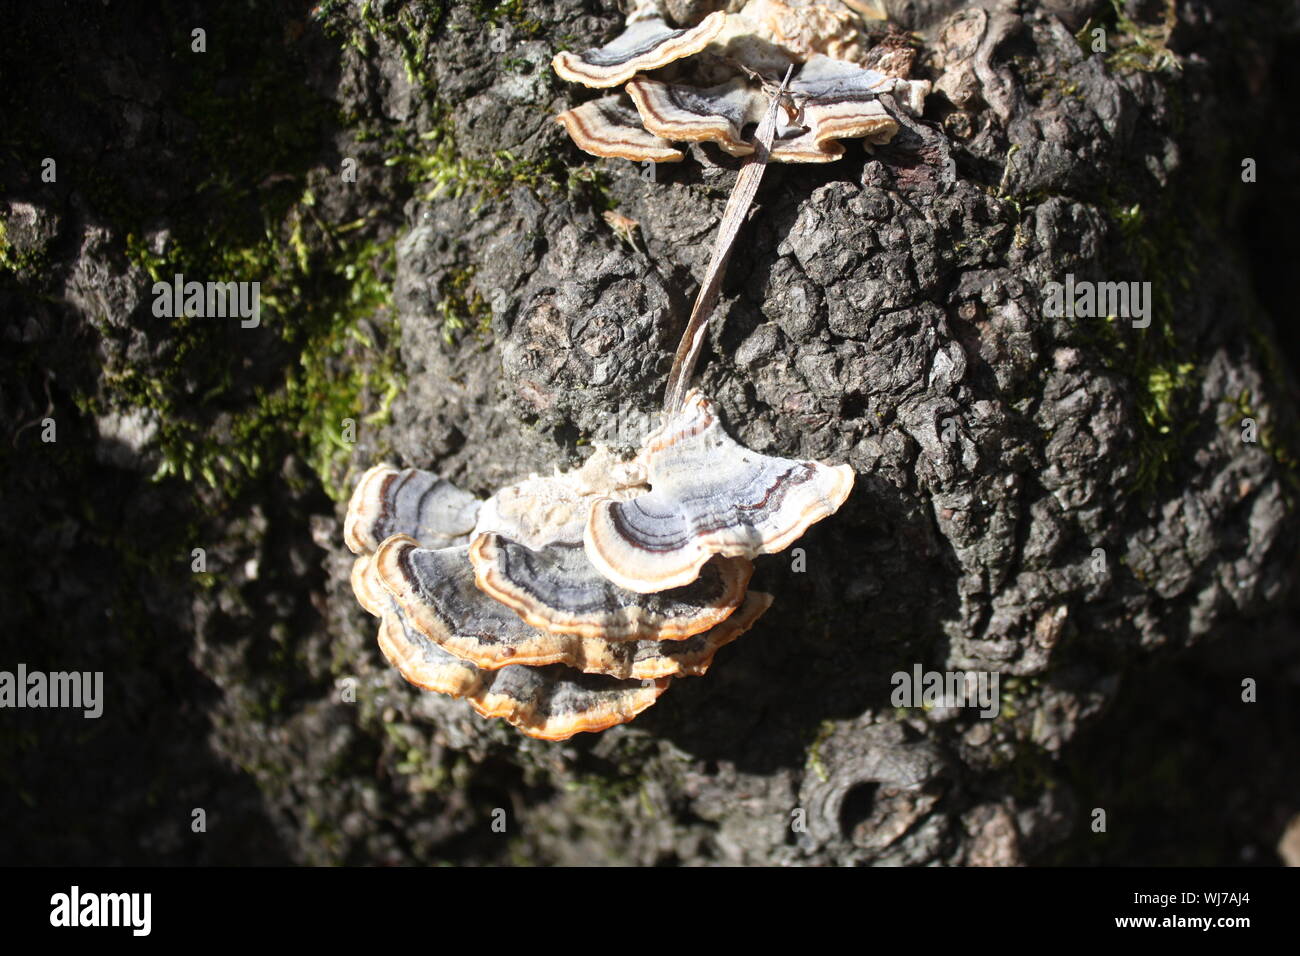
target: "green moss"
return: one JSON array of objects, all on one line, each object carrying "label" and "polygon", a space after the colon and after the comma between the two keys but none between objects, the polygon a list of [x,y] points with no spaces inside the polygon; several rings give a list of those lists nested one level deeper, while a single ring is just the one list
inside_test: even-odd
[{"label": "green moss", "polygon": [[44,272],[47,266],[49,257],[45,246],[28,249],[16,249],[10,240],[5,220],[0,217],[0,273],[9,273],[15,280],[26,281]]},{"label": "green moss", "polygon": [[[1258,399],[1247,391],[1237,396],[1225,396],[1222,400],[1231,410],[1223,424],[1237,428],[1239,436],[1242,419],[1250,416],[1259,424],[1259,444],[1281,466],[1286,488],[1293,500],[1300,497],[1300,423],[1291,417],[1261,416],[1257,409]],[[1291,374],[1277,344],[1276,339],[1263,316],[1253,310],[1247,316],[1251,346],[1263,364],[1265,382],[1284,383],[1290,381]]]},{"label": "green moss", "polygon": [[[1080,323],[1077,337],[1103,356],[1108,366],[1130,380],[1137,407],[1139,423],[1136,448],[1137,466],[1132,490],[1149,495],[1175,476],[1190,435],[1206,418],[1198,413],[1203,367],[1187,336],[1176,334],[1179,309],[1193,301],[1207,243],[1198,239],[1222,232],[1213,216],[1230,202],[1224,176],[1186,174],[1154,193],[1129,183],[1112,183],[1098,203],[1120,238],[1120,254],[1111,269],[1152,284],[1152,322],[1147,329],[1134,329],[1114,316],[1096,322]],[[1112,9],[1099,23],[1110,28],[1108,65],[1114,69],[1177,74],[1178,62],[1164,44],[1173,25],[1173,4],[1167,4],[1162,22],[1144,26],[1127,17],[1119,0],[1112,0]],[[1247,308],[1246,318],[1256,351],[1278,371],[1271,379],[1285,380],[1271,337]],[[1284,466],[1295,461],[1300,435],[1288,436],[1271,427],[1267,449]],[[1198,169],[1217,169],[1233,164],[1225,137],[1207,139]],[[1167,133],[1178,138],[1188,121],[1183,98],[1176,84],[1169,88]],[[1018,210],[1045,197],[1001,195]],[[1096,24],[1091,21],[1075,36],[1090,52],[1091,30]],[[1184,201],[1188,194],[1197,196],[1194,204]]]},{"label": "green moss", "polygon": [[1110,7],[1087,21],[1073,36],[1084,54],[1094,54],[1094,31],[1099,28],[1106,31],[1106,64],[1112,71],[1123,72],[1175,73],[1182,69],[1177,57],[1166,45],[1176,22],[1176,11],[1173,0],[1168,0],[1159,23],[1141,24],[1126,15],[1123,0],[1111,0]]},{"label": "green moss", "polygon": [[607,776],[595,773],[578,773],[573,780],[564,781],[564,789],[570,793],[581,795],[593,806],[611,807],[620,804],[627,798],[635,795],[640,790],[640,783],[635,776]]},{"label": "green moss", "polygon": [[[165,110],[182,121],[185,134],[167,138],[167,167],[176,186],[161,203],[133,171],[109,161],[78,168],[77,186],[101,220],[124,238],[124,259],[159,282],[180,273],[193,280],[259,281],[262,328],[246,331],[233,322],[191,317],[153,318],[145,304],[128,324],[95,317],[109,357],[99,393],[72,396],[85,414],[145,407],[159,424],[160,474],[200,480],[232,496],[293,452],[309,461],[329,493],[339,496],[350,446],[342,432],[343,419],[372,426],[381,420],[402,382],[396,367],[396,328],[388,313],[394,246],[370,220],[342,224],[325,222],[306,183],[329,129],[337,123],[335,105],[308,89],[301,49],[288,36],[280,9],[256,3],[228,19],[212,17],[207,53],[175,58],[166,64]],[[28,167],[59,139],[39,111],[21,110],[10,149]],[[0,275],[7,277],[40,264],[34,256],[15,253],[7,231],[0,240]],[[190,24],[164,20],[163,27],[175,49],[188,50]],[[142,333],[151,345],[145,361],[122,360]],[[65,113],[92,107],[74,100]],[[168,233],[153,232],[163,222]]]},{"label": "green moss", "polygon": [[[164,458],[155,479],[178,475],[188,482],[199,479],[231,496],[293,451],[305,457],[332,498],[346,495],[347,465],[357,430],[381,424],[403,382],[396,363],[398,328],[390,310],[395,241],[351,237],[364,223],[329,227],[312,214],[313,197],[309,189],[289,212],[281,228],[250,246],[188,248],[176,242],[154,253],[135,235],[127,236],[127,257],[156,280],[176,274],[260,279],[263,330],[230,331],[208,318],[177,317],[168,331],[175,344],[166,364],[157,368],[130,367],[110,372],[108,405],[150,408],[159,422],[158,446]],[[233,385],[237,364],[247,360],[247,348],[270,331],[289,360],[279,376],[250,391]]]},{"label": "green moss", "polygon": [[422,0],[396,6],[365,0],[357,7],[345,0],[326,0],[315,7],[312,14],[326,34],[368,59],[376,58],[378,45],[386,40],[398,49],[408,78],[418,89],[429,85],[427,65],[431,49],[431,41],[445,14],[444,4]]},{"label": "green moss", "polygon": [[1159,23],[1141,25],[1126,15],[1123,0],[1111,0],[1115,32],[1107,37],[1109,53],[1106,60],[1108,68],[1118,72],[1157,72],[1174,73],[1181,69],[1177,56],[1168,48],[1167,43],[1176,22],[1176,10],[1174,0],[1166,0],[1164,15]]},{"label": "green moss", "polygon": [[453,269],[439,280],[438,287],[440,299],[438,308],[442,319],[442,332],[444,340],[449,344],[455,340],[462,331],[471,330],[481,338],[490,334],[491,310],[488,304],[473,285],[474,270],[470,268]]},{"label": "green moss", "polygon": [[1199,268],[1198,253],[1190,237],[1197,225],[1192,215],[1174,207],[1171,199],[1162,195],[1158,213],[1149,213],[1142,205],[1105,199],[1102,206],[1120,238],[1122,269],[1138,280],[1151,282],[1150,326],[1135,330],[1127,320],[1117,316],[1078,323],[1076,337],[1100,355],[1110,369],[1128,378],[1137,408],[1139,426],[1136,441],[1137,466],[1131,491],[1149,495],[1173,476],[1187,438],[1199,423],[1194,411],[1202,371],[1196,357],[1174,332],[1178,303],[1187,299]]},{"label": "green moss", "polygon": [[514,30],[527,36],[535,36],[544,30],[543,24],[534,18],[528,16],[522,0],[470,0],[468,5],[474,16],[492,27],[510,26]]},{"label": "green moss", "polygon": [[1270,420],[1266,421],[1257,410],[1254,397],[1249,390],[1243,390],[1239,395],[1223,397],[1222,402],[1228,410],[1221,423],[1224,427],[1234,430],[1238,439],[1242,434],[1242,426],[1248,418],[1256,423],[1257,444],[1282,467],[1288,484],[1294,492],[1300,485],[1297,467],[1300,461],[1297,457],[1294,429],[1286,430],[1280,428]]},{"label": "green moss", "polygon": [[[432,82],[428,69],[438,33],[445,26],[455,31],[459,25],[448,21],[449,4],[424,0],[397,5],[365,0],[357,7],[343,0],[326,0],[316,6],[312,14],[327,34],[368,59],[376,58],[378,45],[387,42],[399,51],[408,79],[418,89],[432,89]],[[528,16],[520,0],[489,2],[475,0],[467,5],[475,19],[494,30],[507,27],[517,36],[536,37],[546,28],[541,21]]]},{"label": "green moss", "polygon": [[1050,752],[1029,742],[1017,741],[1015,756],[1006,768],[1006,787],[1018,804],[1031,805],[1039,801],[1043,793],[1058,786],[1058,769],[1056,759]]},{"label": "green moss", "polygon": [[1178,241],[1157,245],[1149,235],[1134,229],[1126,233],[1125,249],[1131,261],[1138,262],[1138,275],[1152,282],[1151,326],[1144,330],[1120,329],[1117,318],[1107,319],[1116,346],[1111,354],[1117,368],[1127,373],[1136,385],[1135,393],[1141,425],[1138,440],[1138,465],[1134,486],[1139,492],[1151,492],[1173,475],[1187,437],[1198,424],[1194,412],[1202,370],[1195,358],[1174,334],[1174,288],[1180,284],[1186,289],[1188,281],[1187,266],[1195,261],[1191,256],[1184,257]]},{"label": "green moss", "polygon": [[999,710],[994,721],[1013,720],[1023,712],[1033,711],[1032,704],[1037,697],[1043,679],[1038,676],[1010,676],[1002,679],[999,688]]},{"label": "green moss", "polygon": [[455,766],[460,768],[453,773],[454,767],[432,761],[428,743],[421,735],[408,725],[396,725],[392,723],[383,723],[383,729],[394,746],[403,756],[394,766],[396,772],[408,778],[407,784],[412,793],[437,793],[449,788],[455,776],[463,779],[466,775],[464,763],[458,757]]},{"label": "green moss", "polygon": [[[418,94],[424,96],[427,119],[424,133],[387,123],[367,123],[363,117],[343,117],[344,124],[356,128],[358,141],[377,144],[388,166],[399,167],[422,200],[473,193],[483,203],[494,201],[511,189],[522,186],[539,194],[558,193],[602,211],[614,205],[602,175],[593,165],[568,167],[559,153],[547,150],[531,157],[520,157],[505,149],[478,156],[465,150],[458,142],[453,110],[438,99],[436,85],[428,73],[429,58],[437,51],[433,39],[444,25],[449,29],[459,28],[442,4],[421,2],[389,7],[366,0],[359,8],[334,0],[319,5],[314,14],[328,34],[370,59],[376,55],[376,44],[391,43],[399,49],[409,78]],[[527,16],[524,5],[516,0],[480,2],[468,4],[474,19],[492,29],[508,27],[515,36],[536,37],[546,29],[543,23]],[[523,70],[526,64],[519,58],[503,57],[500,65],[506,70]]]},{"label": "green moss", "polygon": [[607,773],[579,772],[571,779],[564,782],[563,787],[572,799],[576,813],[589,818],[605,818],[625,825],[629,814],[641,813],[648,817],[655,817],[655,811],[644,788],[642,778],[636,773],[620,774],[611,768]]},{"label": "green moss", "polygon": [[825,720],[819,726],[817,735],[808,747],[807,764],[822,782],[827,782],[829,776],[821,757],[820,750],[822,744],[833,735],[836,729],[835,721]]},{"label": "green moss", "polygon": [[443,196],[459,197],[468,193],[476,194],[482,203],[497,200],[512,188],[522,186],[540,195],[556,193],[585,201],[594,208],[601,210],[614,207],[603,174],[593,166],[567,167],[558,153],[548,152],[539,158],[520,158],[508,150],[496,150],[487,158],[468,155],[458,145],[452,109],[435,102],[432,107],[435,117],[433,128],[417,135],[406,129],[368,130],[362,137],[377,143],[385,155],[385,165],[402,168],[408,182],[422,189],[419,196],[425,200]]}]

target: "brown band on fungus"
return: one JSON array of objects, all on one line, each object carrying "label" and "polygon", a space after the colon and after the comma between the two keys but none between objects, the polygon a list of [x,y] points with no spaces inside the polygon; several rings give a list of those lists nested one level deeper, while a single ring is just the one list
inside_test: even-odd
[{"label": "brown band on fungus", "polygon": [[[743,79],[734,79],[716,87],[698,88],[638,77],[626,87],[647,130],[669,142],[711,141],[733,156],[748,156],[754,151],[754,143],[744,137],[743,131],[761,118],[769,97]],[[791,83],[792,99],[802,107],[799,114],[800,125],[780,127],[769,152],[772,163],[827,163],[841,158],[846,150],[837,140],[860,138],[878,146],[889,142],[900,128],[880,102],[875,92],[862,92],[876,85],[891,86],[898,81],[854,67],[848,67],[863,79],[855,91],[847,81],[832,83],[818,81],[807,85],[812,89],[825,91],[825,96],[798,95],[798,81]]]},{"label": "brown band on fungus", "polygon": [[833,140],[822,144],[818,142],[816,131],[810,129],[802,135],[773,143],[771,154],[772,162],[793,163],[823,163],[834,162],[844,155],[845,149],[841,144]]},{"label": "brown band on fungus", "polygon": [[396,601],[409,624],[443,650],[482,669],[491,670],[520,665],[530,667],[563,664],[578,671],[626,679],[649,679],[690,674],[700,660],[742,632],[727,628],[726,620],[706,633],[680,641],[615,641],[572,634],[553,634],[531,627],[512,611],[477,589],[465,547],[434,551],[420,548],[412,538],[397,535],[385,542],[375,557],[375,570],[384,588]]},{"label": "brown band on fungus", "polygon": [[386,610],[391,599],[376,576],[373,564],[373,555],[365,554],[357,556],[354,561],[350,578],[354,594],[362,608],[375,617],[382,617]]},{"label": "brown band on fungus", "polygon": [[694,389],[687,397],[682,410],[647,440],[642,453],[652,491],[626,502],[599,500],[592,507],[584,539],[589,559],[604,576],[630,590],[654,592],[689,584],[713,555],[751,557],[783,551],[812,525],[837,511],[852,489],[854,478],[852,468],[763,456],[736,443],[722,428],[710,401]]},{"label": "brown band on fungus", "polygon": [[559,114],[555,119],[565,127],[574,143],[585,152],[601,157],[625,159],[640,162],[678,162],[684,159],[685,153],[672,147],[671,143],[644,129],[636,112],[622,103],[621,96],[615,95],[592,101]]},{"label": "brown band on fungus", "polygon": [[387,661],[398,670],[406,680],[422,689],[459,698],[472,694],[483,685],[483,671],[444,651],[413,627],[392,598],[384,612],[378,634],[378,644]]},{"label": "brown band on fungus", "polygon": [[744,559],[719,559],[706,565],[699,577],[685,588],[649,595],[621,588],[606,579],[589,563],[581,540],[533,550],[498,534],[483,534],[474,539],[469,554],[479,589],[520,616],[528,624],[540,630],[617,641],[676,641],[698,635],[727,619],[742,601],[754,567]]},{"label": "brown band on fungus", "polygon": [[565,740],[580,732],[598,732],[629,721],[655,703],[671,680],[622,680],[580,673],[559,665],[537,668],[513,666],[487,672],[444,651],[414,627],[393,601],[383,617],[377,640],[384,656],[409,682],[422,689],[466,699],[480,716],[503,718],[528,736],[551,741]]},{"label": "brown band on fungus", "polygon": [[907,82],[825,56],[811,57],[791,84],[792,97],[803,107],[804,121],[812,133],[818,146],[824,149],[836,139],[863,138],[877,145],[888,143],[898,131],[898,124],[887,112],[879,100],[880,94],[892,92],[899,84],[906,88]]},{"label": "brown band on fungus", "polygon": [[630,24],[621,34],[605,46],[576,53],[567,51],[556,54],[552,61],[554,71],[565,80],[595,88],[608,88],[622,84],[640,72],[654,70],[681,58],[701,52],[722,30],[726,21],[726,14],[720,11],[711,14],[693,28],[675,30],[659,18],[640,19]]},{"label": "brown band on fungus", "polygon": [[892,141],[900,126],[877,101],[848,108],[845,104],[836,104],[826,107],[808,106],[805,116],[817,147],[822,150],[837,150],[839,155],[843,154],[845,148],[837,141],[844,139],[862,139],[873,145],[885,145]]},{"label": "brown band on fungus", "polygon": [[741,77],[716,86],[702,89],[666,83],[640,76],[633,79],[626,88],[635,105],[646,129],[665,140],[675,142],[714,142],[732,156],[748,156],[755,147],[742,136],[746,126],[760,121],[768,99]]}]

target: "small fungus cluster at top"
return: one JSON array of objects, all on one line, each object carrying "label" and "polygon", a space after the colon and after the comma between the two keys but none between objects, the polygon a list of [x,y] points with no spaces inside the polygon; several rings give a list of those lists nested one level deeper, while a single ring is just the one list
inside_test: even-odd
[{"label": "small fungus cluster at top", "polygon": [[929,81],[908,79],[914,51],[904,43],[866,44],[866,20],[880,17],[873,3],[835,0],[750,0],[697,4],[693,8],[719,7],[691,24],[674,26],[662,0],[637,0],[622,33],[604,46],[580,52],[560,52],[551,63],[563,79],[597,89],[624,88],[561,113],[557,118],[580,148],[594,155],[639,161],[680,162],[686,155],[676,144],[711,142],[732,156],[748,156],[754,151],[753,128],[760,121],[774,87],[790,69],[792,76],[783,100],[784,116],[776,131],[770,157],[772,162],[823,163],[838,159],[846,152],[841,140],[862,139],[869,146],[889,143],[900,127],[880,99],[891,94],[900,108],[918,116],[930,87]]}]

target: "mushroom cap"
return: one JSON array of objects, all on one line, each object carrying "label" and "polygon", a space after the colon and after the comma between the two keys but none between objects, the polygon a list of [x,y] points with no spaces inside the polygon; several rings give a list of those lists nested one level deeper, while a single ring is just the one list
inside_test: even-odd
[{"label": "mushroom cap", "polygon": [[892,92],[901,81],[870,70],[817,54],[809,59],[791,85],[791,92],[802,105],[805,123],[813,133],[817,145],[822,148],[837,139],[864,138],[875,144],[889,143],[898,130],[898,124],[886,111],[878,98],[880,94]]},{"label": "mushroom cap", "polygon": [[359,480],[350,499],[344,526],[344,541],[354,554],[373,553],[384,539],[397,532],[409,534],[431,547],[444,547],[469,534],[475,526],[480,502],[472,495],[433,473],[416,469],[401,469],[389,464],[379,464],[367,470]]},{"label": "mushroom cap", "polygon": [[530,737],[554,741],[565,740],[580,732],[598,732],[629,721],[654,704],[670,683],[670,679],[622,680],[596,675],[584,674],[559,665],[538,668],[510,666],[487,672],[448,653],[413,626],[395,601],[390,600],[379,630],[378,643],[386,659],[411,683],[423,689],[466,699],[480,716],[502,718]]},{"label": "mushroom cap", "polygon": [[700,52],[721,32],[726,22],[726,14],[720,11],[711,14],[693,28],[675,29],[659,18],[636,19],[617,37],[605,46],[576,53],[567,51],[556,54],[552,61],[554,71],[565,80],[595,88],[607,88],[622,84],[639,72],[657,69],[681,58]]},{"label": "mushroom cap", "polygon": [[[567,111],[558,117],[578,146],[591,154],[642,161],[677,162],[685,155],[671,144],[679,142],[713,142],[734,157],[753,153],[752,129],[768,105],[768,94],[745,79],[736,77],[716,86],[700,87],[637,76],[627,84],[627,92],[636,108],[636,114],[617,97],[607,97]],[[819,54],[809,58],[790,85],[790,95],[800,107],[798,125],[787,124],[779,130],[770,155],[774,162],[819,163],[834,161],[845,153],[839,139],[861,138],[874,145],[887,144],[900,128],[878,98],[883,93],[896,93],[905,109],[920,113],[929,82],[900,80]]]},{"label": "mushroom cap", "polygon": [[[725,4],[729,12],[715,11],[694,28],[675,30],[649,9],[635,9],[625,32],[607,46],[581,54],[559,53],[552,62],[562,78],[604,88],[624,82],[640,116],[638,121],[618,97],[607,97],[565,112],[558,117],[578,146],[593,155],[642,161],[679,162],[685,157],[672,143],[713,141],[733,156],[746,156],[754,151],[744,132],[759,121],[769,97],[738,73],[776,80],[794,63],[798,71],[790,85],[790,94],[802,107],[804,127],[780,129],[770,155],[774,162],[821,163],[837,160],[845,151],[836,140],[859,137],[876,146],[890,142],[899,126],[876,98],[882,93],[895,93],[905,110],[920,115],[930,83],[899,79],[860,65],[863,61],[884,61],[876,54],[888,44],[864,52],[860,16],[874,15],[874,4],[863,4],[856,14],[837,0],[748,0]],[[704,83],[668,82],[638,74],[707,50],[678,74]],[[910,69],[911,56],[889,60],[900,70]]]},{"label": "mushroom cap", "polygon": [[680,162],[686,155],[673,147],[669,141],[655,135],[641,126],[635,111],[625,104],[621,95],[617,94],[588,102],[558,115],[555,119],[565,127],[574,143],[590,154],[610,158],[619,158],[639,162]]},{"label": "mushroom cap", "polygon": [[390,600],[373,571],[373,554],[383,540],[396,533],[411,535],[424,546],[439,548],[468,542],[480,509],[480,502],[472,495],[433,473],[417,469],[401,469],[389,464],[379,464],[368,469],[359,480],[350,499],[344,527],[344,539],[350,550],[357,554],[350,577],[354,594],[364,611],[381,618]]},{"label": "mushroom cap", "polygon": [[746,156],[753,152],[754,146],[742,137],[746,125],[758,123],[767,104],[766,98],[743,78],[738,77],[716,86],[701,89],[673,84],[638,76],[628,83],[627,89],[647,130],[666,141],[687,142],[713,141],[732,156]]},{"label": "mushroom cap", "polygon": [[[802,68],[808,79],[791,83],[791,94],[801,106],[801,124],[780,129],[770,154],[774,162],[815,163],[835,161],[845,153],[838,139],[863,138],[876,145],[888,143],[900,128],[876,97],[900,82],[881,74],[817,55]],[[729,154],[742,157],[753,152],[753,145],[743,132],[760,118],[768,103],[767,94],[740,77],[715,87],[700,88],[637,77],[626,86],[647,130],[666,141],[713,141]]]},{"label": "mushroom cap", "polygon": [[628,501],[600,499],[593,504],[584,535],[587,556],[601,574],[628,590],[653,593],[693,582],[712,555],[750,557],[779,552],[799,538],[809,526],[835,512],[851,492],[854,479],[852,468],[760,455],[737,443],[724,432],[712,402],[697,390],[690,391],[680,412],[646,440],[642,453],[652,491]]},{"label": "mushroom cap", "polygon": [[706,565],[697,579],[686,587],[650,595],[621,588],[602,576],[588,561],[580,532],[574,542],[553,543],[540,550],[532,550],[499,534],[480,534],[468,549],[478,588],[513,611],[532,627],[553,633],[572,634],[614,641],[640,640],[673,641],[697,635],[725,621],[742,602],[754,567],[747,559],[721,558]]},{"label": "mushroom cap", "polygon": [[396,535],[384,543],[374,557],[374,569],[385,591],[396,601],[409,624],[442,649],[487,671],[514,665],[540,666],[561,663],[577,670],[622,678],[647,679],[703,673],[716,650],[741,635],[766,608],[756,609],[751,605],[748,615],[733,614],[709,630],[686,639],[666,641],[648,640],[615,641],[572,634],[556,634],[536,629],[476,587],[474,570],[465,547],[437,550],[421,549],[412,537]]}]

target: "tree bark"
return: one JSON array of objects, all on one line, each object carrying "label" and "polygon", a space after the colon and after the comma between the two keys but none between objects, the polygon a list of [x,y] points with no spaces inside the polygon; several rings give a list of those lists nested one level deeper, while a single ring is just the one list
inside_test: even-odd
[{"label": "tree bark", "polygon": [[[551,54],[609,38],[622,19],[609,3],[515,4],[323,6],[319,19],[284,23],[255,62],[279,53],[303,105],[267,98],[252,169],[217,153],[210,169],[174,169],[207,129],[169,89],[208,82],[123,44],[129,25],[110,18],[74,77],[77,96],[30,124],[6,165],[4,299],[14,351],[6,360],[3,514],[41,558],[6,558],[15,593],[6,658],[106,670],[113,676],[97,754],[138,766],[134,785],[108,788],[109,812],[138,820],[138,837],[106,838],[77,793],[60,796],[72,832],[11,794],[0,799],[8,819],[31,822],[17,853],[41,862],[384,862],[968,864],[1269,861],[1296,804],[1294,670],[1295,388],[1242,235],[1260,194],[1294,211],[1295,193],[1273,182],[1274,60],[1295,36],[1228,2],[1106,4],[1082,2],[893,3],[891,12],[918,38],[917,74],[940,82],[922,118],[870,155],[854,144],[839,163],[769,168],[732,260],[697,381],[722,407],[730,434],[758,452],[851,463],[858,479],[847,505],[784,554],[760,560],[754,586],[777,597],[762,623],[628,726],[546,745],[405,684],[374,647],[375,623],[352,598],[339,491],[381,459],[434,470],[477,494],[581,459],[592,441],[630,444],[654,413],[738,163],[707,146],[654,170],[580,154],[550,118],[586,96],[549,72]],[[167,277],[196,179],[249,184],[231,208],[269,225],[289,261],[298,235],[318,277],[338,263],[345,222],[394,254],[391,304],[332,327],[339,339],[294,331],[294,298],[265,338],[220,331],[212,359],[188,358],[186,331],[151,316],[149,261]],[[348,389],[357,440],[339,457],[297,420],[258,418],[269,438],[248,432],[249,411],[318,360],[323,383]],[[996,674],[997,712],[899,702],[900,674]],[[1148,298],[1146,315],[1054,314],[1052,292],[1121,281]],[[42,793],[56,784],[40,762],[75,751],[73,730],[32,723],[39,747],[11,740],[12,767]],[[197,447],[267,449],[211,482],[158,465],[178,459],[177,422]],[[240,846],[188,839],[187,814],[203,801]],[[329,387],[306,384],[272,409],[334,409]],[[230,53],[211,89],[252,84],[260,69]],[[30,13],[14,33],[34,46],[59,23]],[[601,217],[612,207],[640,225],[631,243]],[[57,184],[40,182],[42,156],[68,156]],[[64,430],[50,447],[28,426],[49,416]],[[286,129],[318,102],[330,105],[316,126]],[[189,28],[180,18],[155,39],[182,45]],[[220,365],[224,391],[212,399],[204,360]],[[215,24],[208,43],[236,45],[237,29]],[[203,547],[211,572],[192,573],[192,547]],[[149,215],[111,208],[123,194]],[[159,749],[135,755],[137,733]]]}]

